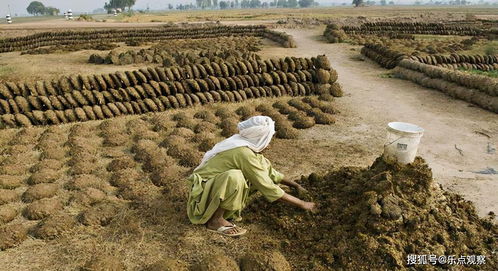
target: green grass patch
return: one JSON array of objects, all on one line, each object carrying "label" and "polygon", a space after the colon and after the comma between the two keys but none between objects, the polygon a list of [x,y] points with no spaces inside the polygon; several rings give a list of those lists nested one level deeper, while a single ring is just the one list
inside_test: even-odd
[{"label": "green grass patch", "polygon": [[490,40],[484,40],[484,39],[477,42],[474,46],[473,45],[471,50],[468,50],[459,52],[459,54],[480,55],[493,55],[498,54],[498,40],[488,41]]},{"label": "green grass patch", "polygon": [[498,70],[486,71],[484,71],[472,69],[470,70],[461,68],[458,70],[466,72],[473,74],[482,75],[494,78],[498,78]]},{"label": "green grass patch", "polygon": [[418,40],[454,40],[468,38],[468,37],[461,36],[447,35],[429,35],[415,34],[414,37]]},{"label": "green grass patch", "polygon": [[390,72],[388,72],[386,73],[380,74],[379,77],[382,78],[394,78],[394,73]]}]

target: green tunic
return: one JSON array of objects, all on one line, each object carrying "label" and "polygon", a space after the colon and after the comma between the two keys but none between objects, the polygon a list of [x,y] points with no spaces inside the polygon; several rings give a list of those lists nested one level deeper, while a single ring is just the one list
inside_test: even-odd
[{"label": "green tunic", "polygon": [[194,171],[188,179],[190,183],[191,188],[188,201],[187,212],[190,221],[194,224],[205,224],[219,207],[227,210],[224,216],[227,219],[233,219],[237,220],[241,219],[240,214],[241,210],[246,206],[249,195],[258,190],[268,201],[272,202],[282,197],[285,193],[278,185],[284,176],[273,168],[270,162],[263,155],[255,153],[247,147],[237,147],[217,154],[206,162],[202,167]]}]

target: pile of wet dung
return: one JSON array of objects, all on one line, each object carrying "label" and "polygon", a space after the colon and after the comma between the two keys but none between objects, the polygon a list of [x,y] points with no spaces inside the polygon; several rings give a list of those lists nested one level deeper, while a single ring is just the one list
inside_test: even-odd
[{"label": "pile of wet dung", "polygon": [[318,204],[318,212],[308,213],[281,203],[275,204],[268,203],[261,197],[253,201],[245,214],[250,223],[259,223],[268,228],[281,240],[280,249],[296,270],[388,270],[414,268],[417,270],[434,269],[430,262],[426,265],[407,265],[408,255],[420,255],[455,256],[457,260],[459,256],[485,255],[485,265],[452,265],[436,263],[436,267],[444,269],[453,267],[466,269],[495,270],[498,265],[495,253],[497,246],[498,227],[488,219],[479,219],[473,205],[458,195],[444,190],[433,180],[431,170],[422,158],[418,157],[413,163],[405,166],[387,164],[379,157],[370,168],[347,167],[332,171],[322,176],[312,174],[308,177],[302,177],[300,182],[310,193],[306,196]]}]

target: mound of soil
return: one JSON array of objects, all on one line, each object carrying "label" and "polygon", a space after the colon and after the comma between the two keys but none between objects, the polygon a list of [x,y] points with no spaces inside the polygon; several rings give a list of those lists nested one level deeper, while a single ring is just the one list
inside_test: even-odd
[{"label": "mound of soil", "polygon": [[113,147],[122,146],[126,144],[129,140],[129,136],[126,134],[117,133],[115,134],[106,134],[104,137],[103,145],[109,147]]},{"label": "mound of soil", "polygon": [[204,121],[199,123],[195,126],[194,131],[196,134],[201,133],[212,133],[216,131],[217,129],[216,125],[210,122]]},{"label": "mound of soil", "polygon": [[27,237],[27,230],[24,226],[20,225],[9,225],[1,227],[0,228],[0,251],[3,250],[14,247],[23,242]]},{"label": "mound of soil", "polygon": [[182,166],[189,167],[193,167],[199,164],[201,160],[203,155],[197,150],[188,145],[174,145],[176,146],[172,146],[167,150],[167,154],[179,160],[179,164]]},{"label": "mound of soil", "polygon": [[225,118],[227,119],[223,119],[219,124],[219,125],[222,130],[221,135],[224,137],[228,137],[233,135],[239,132],[237,127],[238,123],[238,119],[232,118]]},{"label": "mound of soil", "polygon": [[25,153],[30,152],[32,151],[33,147],[32,145],[15,145],[7,148],[1,153],[11,155],[17,155]]},{"label": "mound of soil", "polygon": [[41,159],[47,159],[62,160],[65,158],[66,154],[65,148],[61,147],[51,146],[53,147],[44,150],[41,155]]},{"label": "mound of soil", "polygon": [[75,226],[76,222],[75,218],[67,214],[62,214],[58,215],[55,215],[44,219],[34,228],[30,234],[37,238],[44,239],[54,239]]},{"label": "mound of soil", "polygon": [[406,268],[407,256],[413,254],[457,255],[486,255],[486,265],[478,266],[483,270],[493,270],[498,263],[491,253],[497,249],[498,227],[488,220],[480,219],[477,215],[473,205],[458,195],[442,190],[433,180],[431,170],[422,158],[418,157],[414,163],[404,166],[387,164],[379,157],[370,168],[361,168],[347,167],[319,176],[313,174],[306,178],[302,178],[301,182],[309,191],[309,198],[318,204],[319,208],[315,214],[307,213],[281,205],[269,206],[263,199],[258,199],[250,207],[249,220],[262,222],[282,238],[283,250],[287,257],[292,259],[293,267],[299,270],[324,270],[328,269],[367,270],[389,270]]},{"label": "mound of soil", "polygon": [[133,138],[135,141],[142,140],[157,140],[161,137],[159,133],[154,131],[148,130],[140,130],[136,132],[135,131]]},{"label": "mound of soil", "polygon": [[44,159],[39,162],[32,167],[30,169],[31,172],[34,173],[39,171],[43,169],[50,169],[55,171],[60,170],[63,166],[63,162],[59,160],[49,159]]},{"label": "mound of soil", "polygon": [[211,137],[207,137],[200,141],[199,145],[198,146],[198,150],[202,152],[206,152],[212,149],[220,140],[219,140],[213,136]]},{"label": "mound of soil", "polygon": [[[173,182],[178,179],[182,178],[180,168],[176,165],[169,165],[171,166],[166,166],[155,170],[150,174],[150,178],[153,184],[157,186],[163,186],[170,187]],[[170,188],[174,189],[176,188],[172,187]]]},{"label": "mound of soil", "polygon": [[134,168],[137,164],[132,158],[128,156],[124,156],[113,160],[108,164],[107,169],[108,171],[113,172],[128,168]]},{"label": "mound of soil", "polygon": [[30,187],[24,192],[22,196],[22,200],[25,202],[31,202],[44,198],[48,198],[52,197],[56,194],[58,187],[56,184],[44,183],[40,184],[38,184]]},{"label": "mound of soil", "polygon": [[19,176],[5,175],[0,175],[0,189],[14,189],[23,185],[23,178]]},{"label": "mound of soil", "polygon": [[89,187],[87,188],[86,188],[81,191],[76,192],[76,193],[72,198],[72,200],[80,204],[85,205],[91,205],[102,201],[106,199],[106,195],[103,191],[93,188]]},{"label": "mound of soil", "polygon": [[256,252],[250,253],[244,256],[240,260],[240,267],[241,271],[257,271],[261,270],[276,271],[288,271],[292,270],[291,266],[284,256],[278,251],[271,251],[269,252]]},{"label": "mound of soil", "polygon": [[205,110],[201,110],[203,111],[199,111],[194,114],[194,118],[196,118],[204,120],[205,122],[209,122],[215,124],[218,122],[218,118],[212,112]]},{"label": "mound of soil", "polygon": [[110,184],[113,186],[118,187],[122,187],[129,184],[132,184],[138,181],[144,177],[135,169],[133,168],[127,168],[129,169],[125,169],[118,171],[114,172],[111,176],[110,180]]},{"label": "mound of soil", "polygon": [[78,161],[80,162],[75,162],[70,169],[71,176],[72,175],[92,174],[98,171],[100,169],[99,166],[94,163],[87,161]]},{"label": "mound of soil", "polygon": [[150,122],[151,122],[153,126],[153,130],[157,132],[165,131],[175,126],[176,124],[168,118],[161,114],[156,114],[151,118]]},{"label": "mound of soil", "polygon": [[105,226],[109,224],[119,210],[119,206],[112,202],[102,202],[95,205],[81,213],[79,217],[79,221],[84,225],[88,226],[92,225],[96,225]]},{"label": "mound of soil", "polygon": [[192,266],[191,270],[194,271],[236,271],[240,270],[240,269],[236,261],[224,255],[219,254],[217,255],[210,255],[205,257],[201,263],[196,264]]},{"label": "mound of soil", "polygon": [[146,181],[145,182],[142,177],[140,181],[124,183],[119,187],[118,193],[118,197],[127,200],[131,200],[139,202],[146,202],[154,197],[157,191],[153,185]]},{"label": "mound of soil", "polygon": [[6,205],[0,205],[0,225],[5,224],[13,220],[17,215],[18,214],[16,209],[10,206]]},{"label": "mound of soil", "polygon": [[143,269],[143,271],[188,271],[188,265],[184,262],[183,261],[169,258],[161,260],[160,260],[150,265]]},{"label": "mound of soil", "polygon": [[33,128],[26,128],[17,133],[16,138],[15,144],[18,145],[26,145],[35,144],[38,138],[40,130]]},{"label": "mound of soil", "polygon": [[289,122],[279,122],[276,128],[276,136],[277,138],[286,139],[295,139],[299,137],[299,133],[298,130],[290,125]]},{"label": "mound of soil", "polygon": [[170,136],[175,135],[175,136],[179,136],[185,138],[190,138],[194,136],[195,134],[192,130],[187,128],[181,127],[177,128],[175,128],[170,134]]},{"label": "mound of soil", "polygon": [[29,168],[29,160],[28,160],[24,163],[11,163],[6,160],[10,159],[8,157],[7,159],[3,161],[1,166],[0,167],[0,175],[25,175]]},{"label": "mound of soil", "polygon": [[0,189],[0,205],[15,201],[19,200],[19,196],[17,192],[13,190]]},{"label": "mound of soil", "polygon": [[23,214],[27,219],[33,220],[37,220],[42,219],[49,216],[63,208],[62,204],[59,199],[53,198],[44,199],[38,200],[34,202],[29,205],[24,209]]},{"label": "mound of soil", "polygon": [[126,270],[125,266],[117,257],[108,255],[99,255],[92,258],[87,262],[85,264],[80,270],[83,271],[119,271]]},{"label": "mound of soil", "polygon": [[90,187],[94,188],[101,189],[109,185],[105,185],[105,182],[100,178],[94,175],[88,175],[82,174],[84,175],[77,175],[72,178],[74,179],[72,179],[65,184],[65,189],[72,190],[81,190],[85,188]]},{"label": "mound of soil", "polygon": [[52,183],[56,181],[60,176],[60,173],[56,171],[51,169],[46,168],[32,174],[28,180],[27,179],[28,184],[33,185],[43,183]]}]

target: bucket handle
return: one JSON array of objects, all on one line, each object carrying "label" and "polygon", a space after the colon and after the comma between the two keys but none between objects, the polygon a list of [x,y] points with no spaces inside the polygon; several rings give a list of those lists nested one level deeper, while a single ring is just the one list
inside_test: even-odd
[{"label": "bucket handle", "polygon": [[384,144],[384,147],[391,145],[403,137],[400,137],[396,139],[395,140],[390,142],[391,143]]}]

